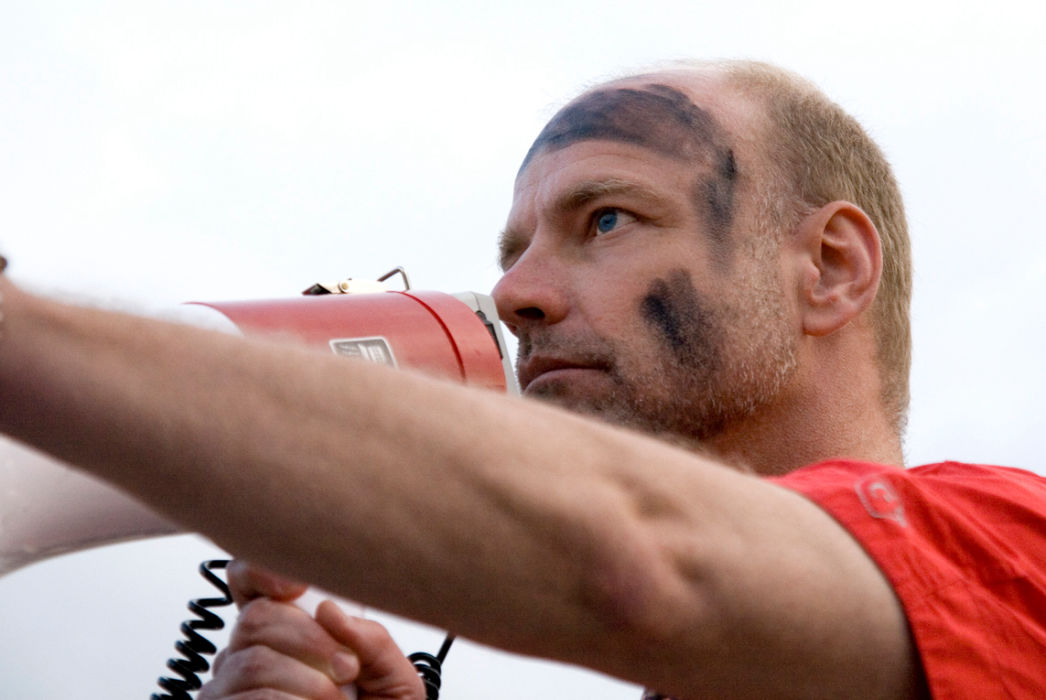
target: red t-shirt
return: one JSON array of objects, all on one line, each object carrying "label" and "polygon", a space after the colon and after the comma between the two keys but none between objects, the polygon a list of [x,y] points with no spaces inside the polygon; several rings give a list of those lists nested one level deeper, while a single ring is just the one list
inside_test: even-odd
[{"label": "red t-shirt", "polygon": [[805,467],[771,481],[805,495],[834,517],[858,540],[889,580],[901,602],[914,635],[934,698],[974,698],[978,700],[1046,697],[1046,478],[1016,469],[949,462],[906,469],[852,461],[829,461]]}]

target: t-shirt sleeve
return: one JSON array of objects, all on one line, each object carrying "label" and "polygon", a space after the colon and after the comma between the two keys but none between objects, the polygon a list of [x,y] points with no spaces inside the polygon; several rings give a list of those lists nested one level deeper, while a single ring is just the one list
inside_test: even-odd
[{"label": "t-shirt sleeve", "polygon": [[905,610],[934,698],[1039,698],[1046,690],[1046,480],[1030,472],[999,467],[946,463],[904,470],[877,464],[840,461],[816,464],[770,481],[803,494],[819,505],[853,535],[889,580]]}]

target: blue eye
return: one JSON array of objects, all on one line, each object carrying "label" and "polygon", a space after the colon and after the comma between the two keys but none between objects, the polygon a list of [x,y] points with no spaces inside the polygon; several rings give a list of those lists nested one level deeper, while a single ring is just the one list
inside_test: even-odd
[{"label": "blue eye", "polygon": [[607,209],[598,213],[596,220],[596,228],[601,233],[607,233],[614,229],[618,225],[619,212],[615,209]]},{"label": "blue eye", "polygon": [[597,210],[593,213],[592,222],[595,235],[606,234],[617,231],[636,222],[638,217],[625,210],[613,207],[606,207]]}]

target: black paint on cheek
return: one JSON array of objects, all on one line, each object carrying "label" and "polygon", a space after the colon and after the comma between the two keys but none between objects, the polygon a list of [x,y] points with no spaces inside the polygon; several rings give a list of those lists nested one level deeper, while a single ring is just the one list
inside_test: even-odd
[{"label": "black paint on cheek", "polygon": [[654,280],[640,301],[640,312],[647,323],[658,335],[660,339],[683,367],[703,373],[711,372],[718,364],[717,337],[712,313],[705,307],[695,289],[689,274],[684,270],[678,269],[669,272],[666,278]]},{"label": "black paint on cheek", "polygon": [[683,92],[665,85],[652,84],[638,88],[617,88],[600,90],[587,94],[560,110],[538,136],[521,165],[521,172],[538,151],[561,149],[579,141],[601,139],[623,142],[651,149],[663,155],[684,159],[696,158],[708,149],[708,144],[716,139],[719,128],[709,113],[693,104]]}]

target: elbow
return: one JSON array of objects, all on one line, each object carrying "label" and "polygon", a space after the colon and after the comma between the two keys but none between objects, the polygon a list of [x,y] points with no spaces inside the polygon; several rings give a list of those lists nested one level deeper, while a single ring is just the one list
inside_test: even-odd
[{"label": "elbow", "polygon": [[618,645],[634,656],[636,649],[647,648],[654,657],[669,644],[677,644],[685,638],[693,642],[695,629],[712,632],[714,606],[710,602],[709,578],[692,557],[682,555],[650,532],[650,528],[633,523],[626,532],[606,543],[583,579],[583,603],[609,644]]}]

